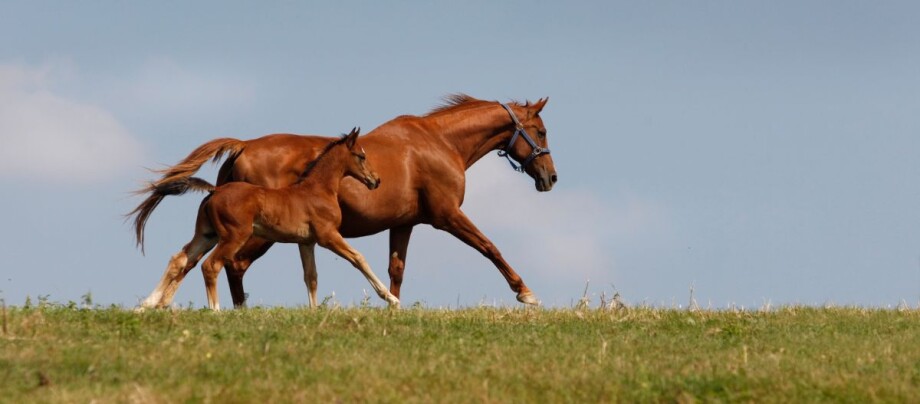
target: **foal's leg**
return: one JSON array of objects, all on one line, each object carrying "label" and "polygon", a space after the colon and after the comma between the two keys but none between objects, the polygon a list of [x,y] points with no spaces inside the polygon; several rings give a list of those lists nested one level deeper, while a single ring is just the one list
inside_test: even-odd
[{"label": "foal's leg", "polygon": [[171,305],[179,286],[188,272],[196,266],[205,253],[211,250],[217,242],[217,238],[212,236],[207,238],[200,243],[194,243],[184,258],[187,260],[185,267],[175,275],[171,283],[169,283],[165,289],[162,297],[160,301],[159,307],[166,307]]},{"label": "foal's leg", "polygon": [[209,308],[215,311],[220,311],[219,300],[216,285],[216,280],[225,262],[223,258],[225,252],[224,243],[221,241],[215,249],[202,264],[202,272],[204,279]]},{"label": "foal's leg", "polygon": [[186,244],[179,252],[172,256],[158,284],[148,296],[139,304],[143,308],[165,307],[169,304],[162,304],[162,299],[167,288],[174,280],[180,271],[183,271],[187,263],[187,250],[191,244]]},{"label": "foal's leg", "polygon": [[323,236],[317,235],[317,240],[321,246],[330,250],[348,261],[364,275],[378,295],[389,303],[390,307],[399,308],[399,299],[389,292],[383,284],[372,271],[363,256],[356,250],[351,247],[338,232],[333,230],[325,233]]},{"label": "foal's leg", "polygon": [[222,237],[214,250],[202,264],[202,272],[206,289],[209,308],[218,312],[220,308],[217,287],[217,279],[220,272],[224,265],[231,263],[234,257],[248,238],[248,234],[244,237],[239,237],[235,235]]},{"label": "foal's leg", "polygon": [[181,251],[171,257],[170,261],[159,284],[153,291],[141,304],[142,307],[149,308],[156,307],[161,308],[168,307],[171,303],[180,283],[187,273],[197,264],[201,257],[215,245],[216,241],[215,237],[208,237],[200,235],[196,235],[194,239],[183,247]]},{"label": "foal's leg", "polygon": [[310,304],[310,308],[315,308],[318,306],[317,299],[317,292],[318,276],[315,261],[315,243],[311,243],[307,244],[298,244],[303,269],[304,281],[308,289]]},{"label": "foal's leg", "polygon": [[491,260],[506,280],[513,291],[517,293],[517,300],[526,304],[539,305],[539,302],[520,277],[503,258],[498,248],[485,236],[476,227],[462,211],[456,210],[443,215],[439,215],[437,221],[433,224],[435,228],[447,231]]},{"label": "foal's leg", "polygon": [[400,295],[400,290],[403,279],[403,275],[405,268],[405,263],[408,245],[413,226],[405,226],[391,229],[389,238],[390,252],[390,258],[388,271],[390,278],[390,290],[392,294],[398,298]]}]

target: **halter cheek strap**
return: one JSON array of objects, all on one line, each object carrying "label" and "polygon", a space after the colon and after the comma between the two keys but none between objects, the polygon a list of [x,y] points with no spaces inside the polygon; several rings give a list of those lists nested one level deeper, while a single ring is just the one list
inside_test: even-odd
[{"label": "halter cheek strap", "polygon": [[[540,147],[526,131],[521,123],[517,118],[511,108],[506,104],[502,103],[501,105],[509,114],[515,126],[515,130],[509,142],[504,149],[498,151],[498,156],[507,158],[514,170],[523,173],[524,167],[531,163],[534,159],[542,154],[550,154],[550,149]],[[531,146],[532,150],[531,154],[518,166],[510,156],[512,148],[519,135]]]}]

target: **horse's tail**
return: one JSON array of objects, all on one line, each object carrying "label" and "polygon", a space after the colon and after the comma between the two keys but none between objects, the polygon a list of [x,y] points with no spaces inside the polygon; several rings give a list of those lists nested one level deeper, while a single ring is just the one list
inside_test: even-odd
[{"label": "horse's tail", "polygon": [[242,151],[245,145],[245,141],[229,138],[219,138],[206,143],[197,148],[178,164],[161,170],[153,170],[163,175],[160,179],[151,183],[134,193],[138,195],[149,194],[147,198],[133,210],[125,216],[129,221],[133,216],[133,224],[135,232],[137,246],[144,252],[144,231],[146,223],[153,211],[164,198],[169,195],[181,195],[189,191],[209,192],[214,190],[214,186],[203,179],[191,176],[206,162],[210,159],[217,163],[225,154],[229,155],[228,159],[235,159]]}]

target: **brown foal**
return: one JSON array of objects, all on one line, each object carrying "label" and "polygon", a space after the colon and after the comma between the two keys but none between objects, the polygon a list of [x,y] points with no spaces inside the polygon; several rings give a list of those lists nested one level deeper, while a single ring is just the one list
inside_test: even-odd
[{"label": "brown foal", "polygon": [[[342,212],[341,234],[348,238],[366,236],[389,229],[389,262],[390,292],[399,298],[408,246],[413,226],[425,223],[450,233],[482,254],[494,264],[522,303],[537,304],[538,300],[493,244],[461,210],[465,189],[465,171],[486,154],[497,150],[521,165],[520,170],[533,178],[536,190],[543,192],[551,190],[557,179],[552,156],[548,153],[547,132],[540,114],[548,100],[542,99],[534,103],[502,103],[477,99],[463,94],[447,96],[447,103],[422,116],[401,116],[385,123],[360,138],[375,168],[386,181],[373,193],[352,179],[343,179],[338,197]],[[195,188],[196,180],[192,176],[206,161],[228,156],[218,174],[217,184],[247,182],[271,188],[284,187],[296,182],[305,165],[316,157],[330,137],[278,134],[245,141],[227,138],[215,139],[200,146],[181,162],[162,171],[163,177],[138,193],[149,195],[132,213],[138,243],[142,248],[145,223],[156,207],[167,195],[176,195]],[[242,305],[245,300],[242,283],[245,268],[269,249],[273,241],[254,236],[239,252],[242,271],[227,271],[234,305]],[[311,302],[316,300],[316,272],[312,244],[300,244],[300,253]],[[144,304],[167,306],[172,302],[174,289],[150,296]],[[515,203],[527,203],[519,198]]]},{"label": "brown foal", "polygon": [[[395,307],[399,307],[399,301],[374,274],[362,255],[347,243],[338,230],[342,220],[342,214],[337,198],[342,178],[348,176],[358,179],[370,190],[376,189],[382,182],[367,162],[364,150],[357,142],[358,130],[354,129],[348,135],[329,143],[303,173],[299,181],[285,188],[272,189],[243,182],[233,182],[217,187],[203,202],[199,210],[193,239],[178,253],[172,257],[160,284],[145,302],[144,306],[163,306],[160,296],[173,293],[183,278],[210,249],[215,248],[202,265],[209,307],[214,310],[220,310],[216,282],[221,269],[226,266],[229,274],[241,274],[249,264],[236,258],[241,249],[253,236],[273,242],[295,243],[311,246],[317,244],[330,250],[348,261],[365,276],[379,296]],[[202,181],[194,186],[207,189],[208,185]],[[316,305],[315,297],[311,295],[311,304]]]}]

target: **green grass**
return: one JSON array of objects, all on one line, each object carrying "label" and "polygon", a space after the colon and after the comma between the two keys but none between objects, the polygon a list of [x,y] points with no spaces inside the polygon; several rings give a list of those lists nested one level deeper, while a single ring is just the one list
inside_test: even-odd
[{"label": "green grass", "polygon": [[44,303],[38,307],[7,307],[0,343],[0,402],[322,402],[335,401],[432,402],[617,402],[702,401],[814,402],[914,401],[920,394],[920,312],[912,310],[786,307],[765,312],[699,311],[647,308],[608,310],[473,308],[460,310],[351,308],[260,308],[214,313],[202,310],[164,310],[139,313],[117,307],[88,309]]}]

